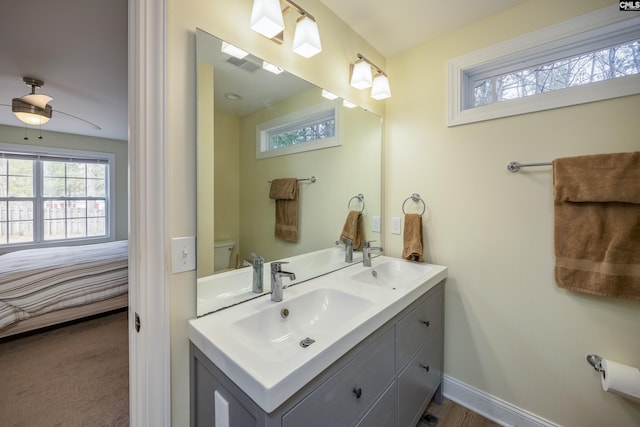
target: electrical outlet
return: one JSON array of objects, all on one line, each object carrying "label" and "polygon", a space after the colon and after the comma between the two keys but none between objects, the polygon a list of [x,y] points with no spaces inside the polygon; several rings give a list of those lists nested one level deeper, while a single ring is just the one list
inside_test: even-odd
[{"label": "electrical outlet", "polygon": [[196,267],[196,261],[195,236],[189,236],[191,237],[172,238],[172,273],[176,273],[194,270]]},{"label": "electrical outlet", "polygon": [[401,221],[399,217],[393,217],[391,220],[391,233],[394,234],[401,234]]},{"label": "electrical outlet", "polygon": [[380,232],[381,228],[381,220],[380,216],[372,216],[372,222],[371,226],[372,228],[372,232]]}]

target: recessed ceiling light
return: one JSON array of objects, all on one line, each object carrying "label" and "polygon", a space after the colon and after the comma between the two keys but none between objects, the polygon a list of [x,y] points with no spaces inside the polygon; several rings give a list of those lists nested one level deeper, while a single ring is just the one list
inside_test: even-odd
[{"label": "recessed ceiling light", "polygon": [[225,93],[224,96],[227,99],[233,101],[237,101],[242,100],[242,96],[235,93]]}]

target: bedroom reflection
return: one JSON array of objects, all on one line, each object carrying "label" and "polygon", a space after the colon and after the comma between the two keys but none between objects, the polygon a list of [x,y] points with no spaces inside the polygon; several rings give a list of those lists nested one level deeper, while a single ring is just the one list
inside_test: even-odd
[{"label": "bedroom reflection", "polygon": [[[340,100],[330,101],[322,97],[322,89],[287,72],[276,75],[261,69],[262,60],[250,54],[241,61],[221,51],[223,41],[201,30],[196,31],[198,78],[198,212],[197,255],[198,297],[202,299],[201,279],[220,272],[214,265],[216,243],[232,248],[223,254],[222,270],[242,268],[256,253],[268,262],[335,246],[349,210],[362,208],[360,204],[349,201],[358,194],[364,194],[366,209],[363,215],[368,238],[380,240],[379,234],[370,232],[371,216],[380,215],[381,197],[381,118],[361,108],[343,108]],[[336,106],[342,130],[337,132],[343,145],[273,157],[256,159],[256,130],[261,124],[293,115],[326,103]],[[297,243],[274,238],[275,202],[269,198],[270,181],[279,178],[308,178],[315,176],[317,181],[299,181],[299,234]]]}]

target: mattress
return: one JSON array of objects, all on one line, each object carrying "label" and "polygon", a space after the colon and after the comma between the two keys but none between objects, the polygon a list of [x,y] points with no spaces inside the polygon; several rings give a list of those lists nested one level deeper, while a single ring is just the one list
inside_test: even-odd
[{"label": "mattress", "polygon": [[0,328],[21,320],[65,308],[87,304],[107,299],[128,292],[128,240],[100,244],[22,250],[0,256]]}]

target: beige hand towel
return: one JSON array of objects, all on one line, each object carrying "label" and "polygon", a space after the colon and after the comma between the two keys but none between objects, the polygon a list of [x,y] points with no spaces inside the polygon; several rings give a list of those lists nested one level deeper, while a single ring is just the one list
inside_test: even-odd
[{"label": "beige hand towel", "polygon": [[353,249],[358,250],[362,250],[363,244],[365,240],[363,219],[361,211],[352,210],[348,214],[342,231],[340,235],[339,240],[346,244],[346,239],[351,239],[353,242]]},{"label": "beige hand towel", "polygon": [[554,179],[554,243],[556,259],[555,276],[558,286],[567,289],[597,295],[630,299],[640,299],[640,152],[582,156],[556,159],[553,163]]},{"label": "beige hand towel", "polygon": [[294,242],[298,242],[298,224],[299,220],[298,209],[298,183],[296,178],[282,178],[273,180],[270,189],[269,197],[275,200],[276,207],[275,214],[275,237],[288,241]]},{"label": "beige hand towel", "polygon": [[424,262],[423,255],[422,219],[422,215],[414,213],[406,214],[405,215],[403,238],[403,251],[402,256],[404,259],[421,262]]}]

